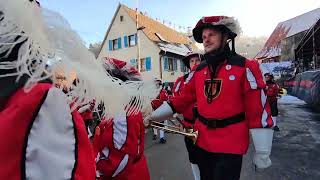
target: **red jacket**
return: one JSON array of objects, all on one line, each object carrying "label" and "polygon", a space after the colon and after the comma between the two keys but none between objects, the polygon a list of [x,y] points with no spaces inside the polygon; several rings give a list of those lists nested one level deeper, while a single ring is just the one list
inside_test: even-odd
[{"label": "red jacket", "polygon": [[162,89],[159,94],[159,95],[156,99],[151,102],[152,107],[154,110],[161,106],[163,102],[168,100],[168,96],[167,92],[163,89]]},{"label": "red jacket", "polygon": [[236,58],[228,59],[219,68],[212,87],[213,99],[211,103],[208,103],[205,90],[209,88],[208,81],[210,82],[210,77],[208,67],[205,61],[200,64],[190,81],[184,88],[180,96],[176,96],[170,99],[169,102],[177,112],[182,113],[191,105],[197,103],[199,115],[207,119],[224,119],[232,117],[241,113],[245,113],[245,120],[232,124],[222,128],[210,128],[202,122],[198,118],[195,123],[194,128],[199,131],[199,135],[197,141],[198,146],[210,152],[238,154],[244,154],[247,150],[249,142],[249,128],[272,127],[273,124],[270,113],[270,108],[266,101],[266,96],[264,90],[265,86],[258,62],[247,60],[237,55]]},{"label": "red jacket", "polygon": [[50,176],[50,179],[65,179],[86,180],[95,178],[95,171],[93,151],[89,141],[83,121],[79,113],[76,111],[71,112],[70,107],[67,102],[67,96],[60,90],[53,87],[49,84],[39,83],[32,88],[30,92],[27,93],[22,89],[17,90],[7,101],[0,113],[0,173],[0,179],[20,180],[21,179],[46,179]]},{"label": "red jacket", "polygon": [[279,91],[279,87],[277,83],[273,82],[271,83],[267,83],[266,89],[267,97],[268,102],[273,103],[273,102],[277,102],[277,98]]},{"label": "red jacket", "polygon": [[124,114],[119,114],[115,116],[115,118],[108,121],[104,121],[99,125],[100,131],[100,135],[95,134],[94,141],[94,149],[96,150],[97,156],[96,160],[97,162],[97,168],[99,175],[99,179],[105,180],[113,178],[116,179],[134,179],[135,176],[139,177],[138,179],[144,180],[148,180],[150,179],[146,161],[144,155],[144,127],[142,114],[140,113],[136,115],[127,116]]},{"label": "red jacket", "polygon": [[78,110],[80,114],[84,121],[88,121],[93,120],[93,112],[95,104],[95,100],[92,100],[92,101],[82,105],[81,107],[78,107]]},{"label": "red jacket", "polygon": [[[175,83],[173,88],[173,92],[174,96],[178,96],[181,95],[182,90],[183,91],[185,84],[187,84],[194,72],[194,71],[190,73],[185,75],[178,78]],[[185,111],[182,112],[184,119],[182,122],[183,126],[189,128],[191,128],[193,125],[192,121],[194,120],[193,109],[196,106],[192,104],[186,108]]]}]

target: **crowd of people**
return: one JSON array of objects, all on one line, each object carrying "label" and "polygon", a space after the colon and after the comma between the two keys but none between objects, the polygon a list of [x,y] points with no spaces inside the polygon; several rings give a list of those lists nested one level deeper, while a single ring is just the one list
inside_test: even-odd
[{"label": "crowd of people", "polygon": [[[195,180],[233,180],[240,179],[240,175],[243,155],[248,151],[250,131],[256,151],[253,161],[257,168],[268,168],[271,164],[270,156],[272,144],[273,129],[278,130],[276,119],[278,114],[277,103],[278,86],[274,81],[271,74],[263,75],[257,62],[238,55],[235,50],[235,38],[239,32],[239,24],[234,18],[225,16],[211,16],[201,18],[193,29],[193,36],[196,41],[203,44],[205,52],[201,54],[196,52],[189,52],[182,60],[185,66],[189,69],[188,73],[178,78],[172,89],[164,86],[160,78],[154,81],[160,93],[149,103],[153,110],[149,112],[141,108],[138,112],[130,113],[140,100],[134,97],[124,109],[111,116],[95,112],[96,107],[101,110],[109,102],[98,102],[93,98],[78,105],[67,101],[74,90],[60,82],[54,81],[54,77],[41,75],[42,79],[32,85],[31,89],[25,90],[31,77],[25,74],[21,75],[18,69],[2,65],[8,62],[17,62],[22,56],[30,37],[24,38],[25,33],[23,27],[18,28],[22,33],[14,38],[9,38],[7,34],[17,29],[3,24],[9,12],[3,7],[0,12],[0,81],[1,85],[0,96],[0,179],[65,179],[88,180],[92,179],[149,180],[150,176],[146,159],[144,155],[145,130],[154,122],[164,122],[164,126],[168,125],[168,120],[173,118],[174,114],[180,114],[183,131],[194,130],[198,132],[197,138],[193,139],[186,136],[184,141]],[[130,81],[142,81],[140,73],[123,61],[112,59],[105,59],[103,63],[109,75],[123,83]],[[32,58],[36,57],[40,52],[31,52],[26,55],[27,61],[35,68],[41,67]],[[26,0],[22,2],[41,8],[37,2],[32,0]],[[160,131],[160,143],[166,143],[164,131]],[[76,78],[71,87],[77,87],[81,80]],[[99,117],[99,123],[92,123],[95,114]],[[157,139],[157,129],[154,129],[153,140]],[[8,44],[12,46],[6,48]]]}]

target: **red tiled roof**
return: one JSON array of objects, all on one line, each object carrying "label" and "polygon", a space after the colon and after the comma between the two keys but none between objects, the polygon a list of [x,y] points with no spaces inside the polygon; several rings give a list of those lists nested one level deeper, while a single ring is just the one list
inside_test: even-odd
[{"label": "red tiled roof", "polygon": [[[155,42],[160,42],[163,40],[167,42],[172,43],[186,44],[191,45],[192,49],[197,50],[199,49],[195,46],[195,45],[185,34],[178,32],[171,28],[166,26],[163,24],[151,18],[141,14],[142,13],[138,13],[138,23],[139,27],[143,26],[146,27],[142,30],[149,39]],[[132,19],[136,22],[136,11],[124,5],[121,5],[127,12]]]}]

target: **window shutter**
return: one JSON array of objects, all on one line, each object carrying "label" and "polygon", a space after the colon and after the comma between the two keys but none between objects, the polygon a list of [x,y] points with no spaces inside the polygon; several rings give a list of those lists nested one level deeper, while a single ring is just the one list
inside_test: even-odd
[{"label": "window shutter", "polygon": [[146,57],[146,71],[150,71],[151,69],[151,57]]},{"label": "window shutter", "polygon": [[135,35],[135,45],[139,44],[138,43],[138,37],[136,33]]},{"label": "window shutter", "polygon": [[180,60],[180,71],[183,72],[184,72],[184,66],[185,66],[182,60]]},{"label": "window shutter", "polygon": [[113,45],[112,40],[109,40],[109,51],[112,51],[113,47],[111,46]]},{"label": "window shutter", "polygon": [[124,36],[124,47],[128,47],[128,36]]},{"label": "window shutter", "polygon": [[168,72],[169,68],[168,57],[165,56],[163,57],[164,61],[164,70],[167,70]]},{"label": "window shutter", "polygon": [[118,49],[121,49],[121,37],[119,37],[118,40]]},{"label": "window shutter", "polygon": [[176,71],[177,71],[177,59],[174,59],[173,62],[173,70]]}]

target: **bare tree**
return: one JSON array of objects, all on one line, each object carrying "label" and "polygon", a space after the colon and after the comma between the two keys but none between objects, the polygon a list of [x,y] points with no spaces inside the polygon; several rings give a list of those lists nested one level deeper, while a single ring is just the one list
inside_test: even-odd
[{"label": "bare tree", "polygon": [[267,37],[256,37],[244,36],[240,36],[240,37],[236,39],[236,52],[239,54],[244,56],[248,58],[253,58],[263,47],[267,39]]},{"label": "bare tree", "polygon": [[95,56],[97,58],[99,54],[101,46],[102,43],[100,42],[95,42],[97,43],[90,44],[89,47],[89,51],[91,51]]}]

